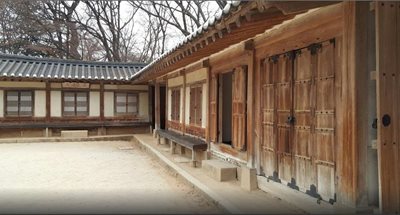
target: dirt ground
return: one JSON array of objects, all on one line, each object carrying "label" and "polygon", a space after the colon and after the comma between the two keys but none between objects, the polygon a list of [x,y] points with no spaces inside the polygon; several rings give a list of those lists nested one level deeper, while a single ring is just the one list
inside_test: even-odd
[{"label": "dirt ground", "polygon": [[107,142],[80,142],[56,143],[6,144],[0,144],[0,213],[78,213],[82,214],[93,213],[105,213],[109,214],[122,213],[194,213],[199,214],[223,212],[188,185],[183,183],[169,173],[154,160],[131,143],[122,141],[109,141]]}]

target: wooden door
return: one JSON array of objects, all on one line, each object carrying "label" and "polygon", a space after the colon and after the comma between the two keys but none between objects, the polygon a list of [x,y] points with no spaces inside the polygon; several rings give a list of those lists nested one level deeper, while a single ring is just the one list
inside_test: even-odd
[{"label": "wooden door", "polygon": [[262,170],[263,174],[267,177],[274,180],[278,180],[277,160],[276,151],[276,138],[275,105],[275,90],[276,86],[273,74],[278,72],[278,63],[271,58],[268,58],[263,61],[261,76],[262,90],[261,94],[262,116],[262,156],[261,154]]},{"label": "wooden door", "polygon": [[313,142],[314,144],[316,180],[317,191],[321,198],[328,201],[335,201],[335,166],[336,162],[335,157],[335,93],[335,45],[334,40],[323,42],[317,49],[313,57],[316,66],[316,70],[313,79],[314,90],[315,99],[313,99],[314,119],[313,123],[314,127],[313,132],[314,138]]},{"label": "wooden door", "polygon": [[265,175],[281,181],[295,189],[299,189],[313,196],[329,201],[334,201],[335,197],[335,121],[335,44],[333,40],[270,58],[263,63],[262,84],[262,107],[263,119],[262,124],[263,128],[262,153],[262,169]]},{"label": "wooden door", "polygon": [[277,72],[273,74],[275,82],[275,98],[276,110],[275,114],[276,118],[276,144],[277,148],[278,170],[278,177],[286,183],[292,182],[292,123],[290,119],[293,115],[292,111],[293,109],[292,85],[293,69],[293,63],[292,58],[290,54],[283,54],[278,57],[277,61],[278,67]]},{"label": "wooden door", "polygon": [[212,74],[210,79],[209,94],[209,127],[210,141],[214,142],[215,143],[217,142],[218,132],[218,114],[217,116],[218,110],[218,76],[214,74]]},{"label": "wooden door", "polygon": [[246,101],[247,87],[247,68],[243,66],[244,67],[238,67],[233,71],[232,78],[232,145],[235,149],[242,150],[242,151],[246,150]]},{"label": "wooden door", "polygon": [[399,61],[400,57],[400,2],[381,2],[376,2],[376,24],[377,50],[376,54],[377,62],[377,107],[378,129],[378,159],[380,183],[380,207],[383,213],[392,213],[390,214],[400,213],[400,160],[399,156],[400,152],[400,95],[400,65]]},{"label": "wooden door", "polygon": [[[314,184],[314,170],[312,162],[312,124],[313,120],[312,103],[312,79],[313,75],[312,70],[312,58],[310,50],[307,48],[303,48],[303,49],[295,51],[294,70],[294,115],[295,119],[294,134],[294,155],[295,177],[296,183],[299,189],[303,191],[312,190],[309,186]],[[317,191],[314,187],[314,193]]]}]

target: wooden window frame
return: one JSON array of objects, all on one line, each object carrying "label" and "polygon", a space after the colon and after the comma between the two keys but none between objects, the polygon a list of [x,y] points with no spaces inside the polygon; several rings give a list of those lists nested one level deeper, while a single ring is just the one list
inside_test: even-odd
[{"label": "wooden window frame", "polygon": [[[124,91],[114,91],[114,116],[119,117],[133,116],[137,116],[139,113],[139,94],[138,92]],[[125,94],[126,106],[126,112],[124,113],[118,113],[117,110],[117,95],[118,93]],[[136,98],[136,112],[130,113],[128,113],[128,96],[129,94],[133,94]]]},{"label": "wooden window frame", "polygon": [[[62,90],[62,115],[63,117],[74,118],[85,117],[89,117],[90,103],[90,95],[89,90]],[[87,107],[86,115],[77,115],[77,93],[85,93],[86,95],[87,101],[86,99]],[[64,100],[65,93],[74,93],[74,115],[65,115],[64,106],[65,108],[65,98]]]},{"label": "wooden window frame", "polygon": [[[202,94],[203,88],[203,83],[198,83],[194,84],[191,84],[189,88],[190,89],[189,96],[190,94],[189,103],[189,125],[197,127],[201,127],[202,125],[202,112],[203,98]],[[191,115],[192,111],[191,111],[193,107],[192,106],[192,88],[200,88],[201,95],[200,97],[196,97],[199,95],[196,95],[195,104],[196,107],[200,106],[200,113],[196,113],[198,112],[198,108],[195,108],[194,112],[195,114],[195,116],[193,116]]]},{"label": "wooden window frame", "polygon": [[[11,118],[30,118],[34,117],[35,96],[35,91],[33,90],[15,90],[11,89],[9,90],[5,90],[4,92],[3,105],[3,109],[4,117]],[[31,100],[32,104],[31,109],[31,114],[29,115],[20,115],[20,104],[21,92],[31,92]],[[9,115],[7,109],[7,96],[9,92],[18,92],[18,115]]]},{"label": "wooden window frame", "polygon": [[[181,99],[182,93],[181,91],[182,87],[180,86],[178,87],[169,88],[170,91],[171,89],[171,104],[170,102],[171,108],[171,113],[169,113],[171,116],[171,121],[180,123],[181,115],[180,116],[181,104]],[[175,107],[174,105],[176,105],[176,102],[174,98],[174,91],[179,91],[179,100],[178,98],[179,103],[179,107]]]}]

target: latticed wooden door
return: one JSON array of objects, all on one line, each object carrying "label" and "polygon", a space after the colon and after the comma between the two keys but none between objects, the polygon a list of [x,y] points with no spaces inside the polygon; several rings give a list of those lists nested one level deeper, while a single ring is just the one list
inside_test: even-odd
[{"label": "latticed wooden door", "polygon": [[217,142],[218,134],[218,101],[218,77],[216,74],[212,74],[210,79],[210,83],[209,90],[210,90],[209,95],[209,127],[210,141],[215,142],[213,143]]},{"label": "latticed wooden door", "polygon": [[241,150],[246,150],[246,100],[247,86],[246,84],[247,68],[243,66],[244,67],[238,67],[233,71],[232,80],[232,139],[232,144],[234,148]]}]

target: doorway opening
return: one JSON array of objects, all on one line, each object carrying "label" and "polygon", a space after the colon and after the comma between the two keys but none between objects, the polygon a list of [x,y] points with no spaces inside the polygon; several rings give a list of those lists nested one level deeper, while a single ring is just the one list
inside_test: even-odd
[{"label": "doorway opening", "polygon": [[220,142],[223,143],[227,144],[232,145],[232,98],[233,100],[232,93],[232,72],[228,72],[221,75],[220,82],[221,80],[220,87],[220,101],[221,99],[220,106],[221,119],[220,126]]},{"label": "doorway opening", "polygon": [[160,129],[165,129],[166,127],[166,87],[164,86],[160,86],[160,108],[159,106],[160,114]]}]

